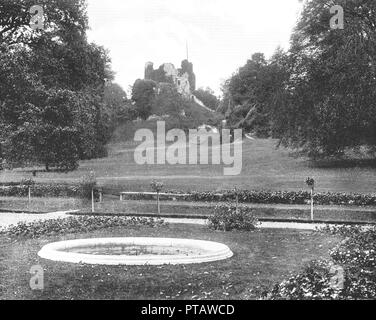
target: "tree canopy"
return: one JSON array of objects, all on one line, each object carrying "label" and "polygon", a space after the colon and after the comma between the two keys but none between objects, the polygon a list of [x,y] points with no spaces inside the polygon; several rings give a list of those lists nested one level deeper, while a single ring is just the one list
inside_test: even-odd
[{"label": "tree canopy", "polygon": [[106,151],[104,146],[108,138],[106,119],[103,115],[105,82],[112,78],[108,53],[101,47],[88,42],[86,38],[87,22],[85,1],[56,0],[40,2],[44,10],[44,30],[33,30],[30,26],[30,7],[36,3],[29,0],[5,0],[0,5],[0,128],[1,157],[17,165],[44,164],[46,168],[55,167],[59,169],[71,170],[77,167],[79,159],[87,159],[106,155]]},{"label": "tree canopy", "polygon": [[[346,149],[367,146],[372,152],[376,145],[376,51],[376,2],[371,0],[338,1],[326,0],[307,0],[304,4],[300,19],[295,28],[291,37],[291,45],[288,51],[277,50],[273,57],[267,61],[261,54],[255,55],[227,81],[224,87],[226,103],[221,106],[223,112],[228,111],[230,119],[234,118],[238,125],[256,132],[261,132],[279,138],[282,145],[298,149],[313,157],[324,156],[341,156]],[[332,28],[330,22],[333,16],[331,9],[335,4],[344,8],[344,29]]]}]

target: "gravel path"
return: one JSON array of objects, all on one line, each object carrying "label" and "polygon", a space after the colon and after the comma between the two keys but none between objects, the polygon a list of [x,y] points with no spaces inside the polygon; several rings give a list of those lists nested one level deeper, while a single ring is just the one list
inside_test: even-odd
[{"label": "gravel path", "polygon": [[[20,222],[31,222],[40,220],[44,220],[60,218],[66,218],[70,216],[69,213],[77,212],[80,210],[72,210],[70,211],[62,211],[45,214],[29,214],[7,213],[0,213],[0,228],[5,227],[9,227],[10,225],[14,225]],[[286,222],[261,222],[259,228],[289,229],[310,230],[316,230],[316,228],[324,227],[325,224],[304,223]],[[204,219],[195,219],[173,218],[163,218],[164,221],[168,223],[185,224],[189,224],[206,225],[208,220]]]},{"label": "gravel path", "polygon": [[4,213],[0,212],[0,228],[3,227],[7,227],[11,225],[15,225],[20,222],[31,222],[40,220],[44,220],[60,218],[65,218],[69,216],[69,213],[76,212],[79,210],[72,210],[70,211],[64,211],[54,212],[46,214],[30,214],[8,213]]},{"label": "gravel path", "polygon": [[[311,230],[316,230],[316,228],[322,227],[326,225],[324,224],[301,223],[279,222],[261,222],[261,223],[258,228],[267,228],[282,229],[280,228],[286,229],[290,229]],[[170,223],[194,224],[201,225],[206,225],[208,220],[204,219],[189,219],[169,218],[163,218],[164,221]]]}]

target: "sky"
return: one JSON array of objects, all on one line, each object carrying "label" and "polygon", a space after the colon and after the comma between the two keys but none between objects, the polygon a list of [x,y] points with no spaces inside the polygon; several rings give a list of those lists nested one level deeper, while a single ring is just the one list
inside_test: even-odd
[{"label": "sky", "polygon": [[189,61],[193,63],[197,81],[197,87],[211,87],[219,96],[221,83],[228,78],[256,52],[262,52],[269,58],[278,46],[288,49],[291,32],[297,21],[302,4],[300,0],[140,0],[88,0],[88,12],[90,29],[88,33],[89,40],[103,46],[109,50],[112,63],[112,69],[116,72],[115,81],[127,91],[137,78],[143,78],[145,63],[149,61],[154,62],[154,68],[158,68],[161,64],[169,62],[180,68],[181,61],[187,57],[187,43]]}]

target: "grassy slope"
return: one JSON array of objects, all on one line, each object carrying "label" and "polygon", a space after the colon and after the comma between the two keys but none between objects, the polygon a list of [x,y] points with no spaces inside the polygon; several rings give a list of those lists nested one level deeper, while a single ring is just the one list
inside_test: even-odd
[{"label": "grassy slope", "polygon": [[[90,171],[94,170],[100,184],[109,185],[119,185],[123,191],[150,190],[150,183],[153,178],[164,181],[165,189],[196,190],[211,190],[237,187],[251,189],[294,190],[306,189],[305,180],[306,176],[313,176],[317,182],[317,191],[348,192],[374,193],[376,184],[376,170],[370,167],[338,168],[319,168],[311,167],[308,161],[300,158],[292,158],[286,149],[275,149],[276,141],[259,139],[253,141],[247,140],[243,146],[243,169],[241,175],[232,177],[223,176],[223,165],[138,165],[134,163],[134,142],[117,143],[109,145],[109,158],[86,161],[82,161],[78,170],[67,174],[51,172],[52,173],[40,172],[36,178],[37,182],[71,182],[80,180],[82,176]],[[26,177],[31,177],[30,171],[24,170],[0,172],[0,182],[16,181]]]},{"label": "grassy slope", "polygon": [[[328,251],[338,243],[338,238],[309,231],[264,229],[253,232],[230,232],[226,233],[210,231],[206,227],[189,225],[170,225],[154,229],[145,227],[121,229],[111,229],[84,234],[51,237],[13,242],[0,239],[0,299],[192,299],[204,298],[213,299],[250,299],[257,298],[261,292],[287,277],[290,273],[299,271],[309,260],[328,256]],[[43,245],[49,242],[75,238],[106,237],[109,236],[157,236],[190,238],[222,242],[229,246],[234,253],[234,257],[220,262],[181,266],[123,266],[119,267],[87,266],[46,261],[38,258],[37,253]],[[28,285],[31,276],[28,272],[32,265],[41,264],[44,269],[45,290],[41,292],[32,292]]]}]

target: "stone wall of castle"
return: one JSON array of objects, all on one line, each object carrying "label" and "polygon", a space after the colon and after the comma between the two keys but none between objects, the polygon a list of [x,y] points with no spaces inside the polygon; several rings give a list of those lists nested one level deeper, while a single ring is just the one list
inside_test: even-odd
[{"label": "stone wall of castle", "polygon": [[185,97],[191,99],[196,86],[196,79],[195,75],[193,71],[193,64],[186,60],[182,60],[181,68],[177,69],[175,67],[172,63],[166,63],[160,66],[158,69],[154,69],[154,66],[152,62],[147,62],[145,66],[145,80],[152,80],[158,83],[170,83],[175,85],[179,93]]}]

